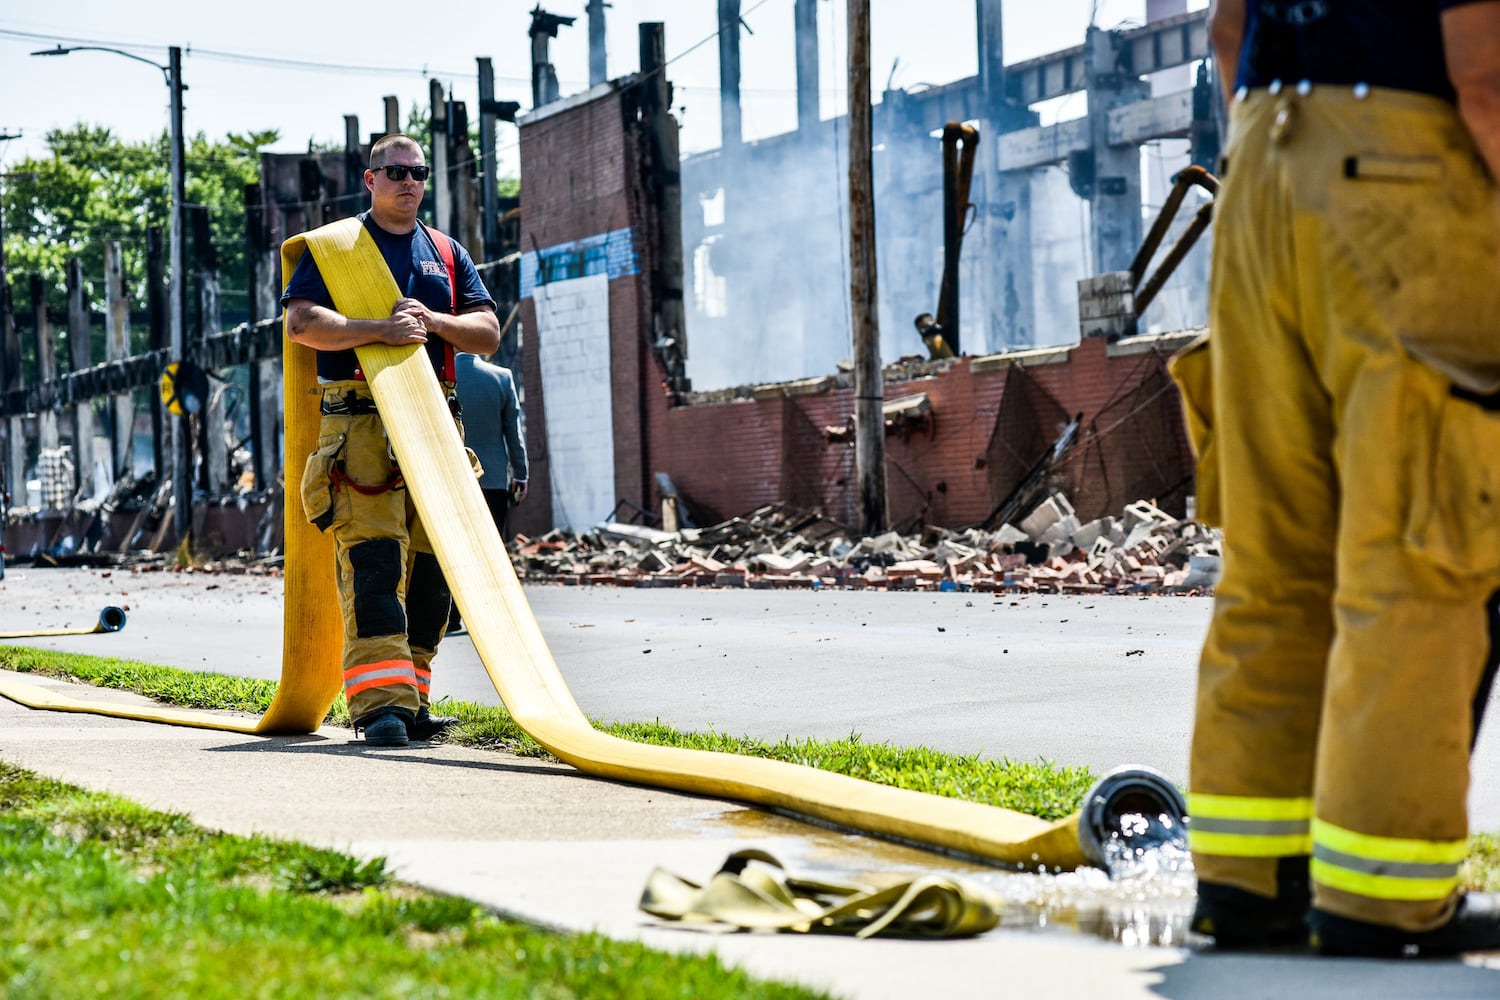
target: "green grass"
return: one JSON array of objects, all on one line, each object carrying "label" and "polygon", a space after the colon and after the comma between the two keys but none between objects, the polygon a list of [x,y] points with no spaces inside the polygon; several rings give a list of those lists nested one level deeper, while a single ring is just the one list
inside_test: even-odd
[{"label": "green grass", "polygon": [[[863,741],[857,733],[838,741],[784,739],[775,743],[715,733],[683,733],[659,723],[594,723],[599,730],[636,742],[738,754],[802,764],[883,784],[1004,807],[1053,821],[1072,813],[1096,778],[1088,768],[985,759],[975,755],[944,754],[924,747],[907,748]],[[0,669],[74,679],[140,694],[174,705],[262,714],[270,704],[276,689],[276,682],[181,670],[127,660],[60,653],[23,647],[0,646]],[[434,707],[462,721],[449,737],[451,743],[533,757],[550,757],[501,707],[445,700]],[[325,720],[331,725],[350,725],[345,699],[338,697]]]},{"label": "green grass", "polygon": [[1500,892],[1500,834],[1476,834],[1470,838],[1470,852],[1461,872],[1461,876],[1466,886],[1472,889],[1491,892]]},{"label": "green grass", "polygon": [[427,893],[393,883],[381,860],[367,862],[293,843],[206,832],[179,815],[155,812],[115,797],[88,793],[0,763],[0,994],[11,1000],[89,995],[131,998],[317,997],[322,998],[472,997],[499,998],[786,998],[823,996],[797,987],[756,981],[709,958],[673,956],[594,935],[557,934],[497,917],[466,900]]},{"label": "green grass", "polygon": [[[103,687],[129,691],[173,705],[196,708],[237,711],[260,714],[268,707],[277,687],[277,682],[244,678],[203,672],[193,672],[136,661],[65,653],[11,646],[0,646],[0,668],[26,673],[81,680]],[[341,696],[335,710],[341,709],[347,722],[347,711]]]},{"label": "green grass", "polygon": [[[942,753],[923,747],[909,748],[863,742],[857,734],[835,741],[785,739],[772,743],[715,733],[683,733],[659,723],[595,723],[597,729],[638,742],[756,756],[807,765],[880,783],[999,806],[1048,819],[1059,819],[1074,811],[1095,778],[1088,768],[1060,766],[1045,762],[1027,763]],[[272,682],[184,671],[132,661],[51,652],[23,647],[0,646],[0,669],[80,679],[145,695],[177,705],[261,713],[269,706],[277,685]],[[461,725],[450,735],[450,742],[474,747],[503,750],[525,756],[548,757],[547,752],[524,733],[504,709],[470,702],[443,701],[438,709],[461,718]],[[1500,892],[1500,834],[1474,836],[1464,874],[1467,886]],[[343,697],[338,698],[326,721],[337,726],[350,724]]]}]

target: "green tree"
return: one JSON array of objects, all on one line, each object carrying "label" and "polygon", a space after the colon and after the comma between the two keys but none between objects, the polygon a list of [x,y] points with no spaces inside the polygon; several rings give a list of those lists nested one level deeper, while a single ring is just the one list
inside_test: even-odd
[{"label": "green tree", "polygon": [[[147,232],[150,226],[161,226],[165,254],[170,254],[170,148],[166,134],[147,142],[122,141],[106,127],[81,123],[66,129],[54,129],[45,136],[49,155],[22,160],[11,168],[0,192],[0,211],[3,215],[8,276],[15,308],[22,317],[31,310],[30,274],[42,275],[48,308],[61,311],[66,308],[66,265],[69,258],[79,258],[90,302],[104,299],[104,243],[117,239],[121,244],[126,291],[135,309],[145,309]],[[200,132],[185,143],[186,204],[208,207],[212,243],[217,253],[226,321],[243,314],[246,302],[246,267],[244,185],[258,179],[258,150],[279,140],[279,132],[268,130],[212,140]],[[135,323],[136,350],[145,347],[146,330]],[[184,249],[188,271],[194,269],[190,232]],[[33,348],[24,338],[23,349],[28,356]],[[59,355],[66,358],[66,348],[59,343]]]}]

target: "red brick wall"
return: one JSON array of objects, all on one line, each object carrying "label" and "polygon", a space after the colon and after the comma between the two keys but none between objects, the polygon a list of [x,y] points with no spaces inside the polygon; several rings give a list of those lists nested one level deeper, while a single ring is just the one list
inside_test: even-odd
[{"label": "red brick wall", "polygon": [[[522,183],[521,200],[522,249],[531,253],[629,226],[625,171],[622,166],[623,110],[617,93],[523,126],[520,151]],[[546,331],[538,331],[534,299],[528,296],[521,301],[523,387],[530,480],[528,499],[511,516],[511,530],[535,537],[552,527],[551,467],[547,452],[545,388],[542,384],[539,345]],[[611,339],[613,343],[617,326],[634,326],[633,311],[621,312],[615,287],[610,287]],[[620,367],[617,357],[611,357],[612,380],[617,380]]]},{"label": "red brick wall", "polygon": [[629,226],[626,176],[622,159],[624,132],[621,95],[617,91],[599,99],[523,126],[520,152],[522,184],[521,199],[523,250],[531,251],[577,240]]},{"label": "red brick wall", "polygon": [[[652,350],[654,306],[651,275],[656,259],[657,219],[645,173],[645,147],[629,90],[617,92],[522,127],[522,241],[528,252],[629,227],[636,236],[639,273],[609,282],[616,497],[652,512],[660,510],[654,473],[666,472],[704,524],[720,521],[778,500],[816,509],[847,524],[854,520],[855,471],[853,443],[828,442],[824,429],[846,425],[854,408],[852,388],[705,405],[669,405],[664,370]],[[908,531],[925,524],[964,526],[985,520],[1002,498],[993,495],[983,461],[995,428],[1008,371],[1002,364],[975,373],[968,358],[932,376],[886,384],[887,400],[926,392],[933,408],[925,426],[886,436],[890,525]],[[1180,484],[1191,467],[1185,439],[1157,429],[1152,449],[1143,449],[1129,425],[1095,441],[1091,433],[1109,428],[1090,419],[1103,413],[1113,420],[1135,404],[1120,398],[1161,373],[1165,358],[1155,353],[1118,354],[1098,338],[1073,347],[1063,362],[1028,366],[1028,373],[1070,414],[1085,414],[1085,428],[1067,470],[1080,515],[1098,516],[1123,483]],[[523,357],[531,497],[512,517],[513,529],[534,537],[551,528],[550,465],[546,450],[546,405],[540,370],[534,302],[522,301]],[[1157,402],[1176,411],[1174,389]],[[1165,502],[1180,509],[1180,496]]]},{"label": "red brick wall", "polygon": [[[829,517],[852,522],[855,472],[853,443],[832,443],[806,430],[844,426],[854,409],[853,389],[836,389],[818,394],[673,408],[665,416],[667,453],[658,456],[658,464],[700,509],[720,520],[780,499],[822,509]],[[1003,497],[992,496],[982,463],[999,411],[1007,373],[1003,367],[974,374],[966,358],[937,376],[886,385],[887,400],[925,392],[933,406],[927,428],[887,435],[887,491],[891,526],[910,531],[924,523],[955,527],[978,523],[988,516]],[[1165,356],[1151,353],[1110,357],[1104,340],[1088,340],[1071,351],[1065,363],[1041,365],[1027,370],[1069,413],[1086,415],[1075,456],[1085,456],[1091,417],[1164,364]],[[1119,448],[1111,473],[1129,472],[1136,478],[1171,483],[1191,469],[1185,442],[1180,438],[1166,445],[1168,462],[1149,463],[1131,448]],[[1082,478],[1073,489],[1085,499],[1096,491],[1079,460],[1066,467]],[[1119,428],[1105,440],[1119,442]]]},{"label": "red brick wall", "polygon": [[658,470],[668,472],[677,490],[689,499],[696,514],[707,523],[724,520],[782,498],[782,424],[788,400],[734,402],[719,406],[677,407],[664,411],[662,423],[665,433],[657,439],[656,458]]},{"label": "red brick wall", "polygon": [[[609,281],[610,367],[616,498],[641,508],[660,509],[654,490],[655,456],[652,446],[667,409],[662,369],[649,348],[654,309],[649,276],[654,256],[650,235],[656,228],[642,177],[643,140],[635,120],[633,92],[622,90],[523,126],[521,147],[523,247],[528,251],[543,250],[621,229],[630,229],[637,240],[638,273]],[[521,305],[523,377],[531,483],[529,500],[512,516],[511,529],[534,537],[551,529],[552,492],[546,442],[545,388],[541,380],[539,345],[547,333],[537,329],[534,299],[527,297]]]}]

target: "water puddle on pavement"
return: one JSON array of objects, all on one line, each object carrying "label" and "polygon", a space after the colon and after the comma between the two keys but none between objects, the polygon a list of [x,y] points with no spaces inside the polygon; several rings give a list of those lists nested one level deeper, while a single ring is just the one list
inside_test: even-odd
[{"label": "water puddle on pavement", "polygon": [[1024,872],[1000,869],[858,834],[852,834],[753,809],[733,808],[694,816],[692,826],[699,833],[750,840],[775,856],[795,875],[833,880],[881,882],[924,873],[952,875],[986,885],[1004,899],[1001,930],[1086,936],[1130,946],[1185,947],[1195,896],[1195,876],[1183,836],[1165,817],[1122,816],[1122,831],[1104,846],[1112,874],[1092,867],[1061,873]]},{"label": "water puddle on pavement", "polygon": [[1196,892],[1196,881],[1184,834],[1166,817],[1149,817],[1133,814],[1122,817],[1122,830],[1104,845],[1110,872],[1088,867],[1061,874],[1016,874],[990,873],[982,879],[1005,896],[1008,906],[1002,926],[1019,929],[1029,926],[1039,931],[1065,929],[1130,946],[1185,946]]}]

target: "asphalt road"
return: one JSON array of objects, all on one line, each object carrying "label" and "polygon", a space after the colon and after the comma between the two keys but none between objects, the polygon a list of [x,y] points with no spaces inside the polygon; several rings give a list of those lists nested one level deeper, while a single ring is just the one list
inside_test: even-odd
[{"label": "asphalt road", "polygon": [[[1185,784],[1195,658],[1208,620],[1211,602],[1197,597],[1017,596],[906,593],[578,588],[547,585],[526,588],[529,600],[560,668],[585,713],[605,721],[659,721],[683,729],[768,739],[860,735],[863,739],[1024,761],[1040,759],[1104,770],[1123,764],[1148,764]],[[130,622],[122,633],[15,641],[237,675],[278,678],[281,670],[281,579],[242,575],[18,568],[0,582],[0,631],[89,624],[106,603],[127,607]],[[434,695],[498,705],[498,697],[467,636],[447,639],[434,666]],[[1500,738],[1493,724],[1482,734],[1474,762],[1470,812],[1476,829],[1500,831]]]}]

